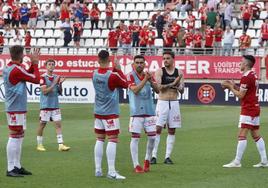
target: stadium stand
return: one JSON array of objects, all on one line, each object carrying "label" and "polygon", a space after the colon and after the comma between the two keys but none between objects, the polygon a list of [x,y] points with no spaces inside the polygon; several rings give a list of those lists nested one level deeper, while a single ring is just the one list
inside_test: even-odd
[{"label": "stadium stand", "polygon": [[[63,44],[63,37],[64,35],[61,29],[62,21],[58,18],[47,19],[42,16],[48,5],[52,11],[56,0],[36,0],[37,5],[41,13],[36,24],[36,29],[30,29],[31,35],[32,35],[31,46],[47,47],[61,47]],[[139,20],[141,26],[151,23],[150,21],[153,15],[157,13],[158,7],[156,0],[145,0],[141,1],[131,0],[123,0],[118,3],[113,3],[114,11],[113,13],[114,27],[118,26],[123,21],[128,26],[131,20]],[[91,27],[90,18],[88,17],[84,24],[80,42],[81,47],[86,47],[85,51],[91,52],[95,50],[87,50],[92,47],[105,48],[107,44],[107,39],[110,31],[106,27],[106,16],[105,12],[106,6],[104,3],[98,3],[98,7],[101,13],[99,17],[99,29],[94,29],[91,33],[90,29]],[[258,5],[261,11],[258,19],[251,20],[249,26],[247,33],[251,38],[251,47],[256,48],[249,51],[248,53],[258,55],[265,53],[264,49],[256,49],[260,46],[261,26],[267,16],[267,12],[264,2],[258,2]],[[236,50],[233,51],[239,54],[239,38],[242,34],[243,30],[241,21],[240,8],[245,5],[240,1],[240,3],[235,3],[233,13],[234,17],[231,24],[235,37],[233,46]],[[170,19],[176,19],[178,24],[185,28],[189,27],[186,21],[189,13],[174,9],[170,11]],[[5,47],[14,44],[12,37],[14,34],[12,29],[10,33],[3,24],[0,28],[0,31],[3,31],[5,35]],[[203,3],[199,3],[199,7],[192,10],[195,17],[195,24],[194,28],[197,29],[202,27],[201,20],[201,15],[198,11],[202,4]],[[165,45],[165,41],[158,38],[155,42],[155,47],[161,47]],[[72,15],[71,18],[73,18],[75,4],[69,4],[70,11]],[[30,9],[31,0],[20,0],[19,3],[26,2]],[[0,15],[4,16],[3,8],[4,3],[0,3],[1,11]],[[56,8],[58,16],[60,15],[60,8],[58,5]],[[90,10],[93,4],[90,2],[87,7]],[[25,35],[24,30],[20,29],[21,36]],[[74,43],[70,42],[69,47],[74,47]],[[66,52],[66,50],[57,50],[57,52]],[[251,1],[247,4],[252,5],[254,1]],[[165,8],[161,7],[162,15]],[[43,50],[46,52],[50,53],[50,50]],[[152,29],[157,33],[157,28]],[[205,35],[204,33],[203,44],[205,41]],[[73,20],[71,20],[71,27],[73,24]],[[178,2],[173,0],[172,0],[172,2]],[[53,54],[55,50],[51,51]]]}]

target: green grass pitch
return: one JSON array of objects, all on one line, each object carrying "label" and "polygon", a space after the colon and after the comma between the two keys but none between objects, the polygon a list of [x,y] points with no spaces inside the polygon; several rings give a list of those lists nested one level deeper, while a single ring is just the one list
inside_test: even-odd
[{"label": "green grass pitch", "polygon": [[[129,147],[130,139],[130,135],[128,132],[128,124],[129,116],[128,105],[121,105],[121,128],[120,141],[117,152],[116,167],[121,174],[128,178],[123,181],[115,181],[104,178],[94,178],[94,159],[93,150],[95,142],[95,138],[93,132],[93,106],[88,104],[67,104],[61,105],[63,118],[63,132],[65,143],[73,148],[68,152],[58,152],[55,134],[55,130],[51,123],[45,128],[44,142],[47,152],[36,152],[36,130],[38,123],[38,104],[30,104],[28,108],[27,125],[26,135],[23,146],[23,151],[22,162],[23,166],[32,171],[34,175],[18,179],[5,177],[6,167],[6,151],[5,151],[8,134],[3,102],[0,104],[0,188],[111,188],[115,187],[120,188],[174,188],[227,188],[264,188],[268,186],[268,169],[256,169],[251,166],[260,161],[255,144],[250,137],[248,137],[249,143],[242,162],[242,168],[238,169],[223,169],[222,165],[232,160],[235,154],[237,139],[237,126],[239,114],[239,107],[230,106],[226,107],[220,106],[181,106],[183,128],[177,130],[176,137],[176,141],[172,157],[175,164],[169,166],[163,164],[165,149],[166,130],[163,131],[160,144],[158,160],[158,164],[151,167],[151,172],[144,174],[134,174],[133,170]],[[263,106],[262,110],[261,123],[262,125],[261,132],[268,146],[268,108]],[[140,162],[142,163],[145,151],[146,138],[143,133],[139,146]],[[104,156],[103,165],[103,170],[106,174],[107,167],[106,160]]]}]

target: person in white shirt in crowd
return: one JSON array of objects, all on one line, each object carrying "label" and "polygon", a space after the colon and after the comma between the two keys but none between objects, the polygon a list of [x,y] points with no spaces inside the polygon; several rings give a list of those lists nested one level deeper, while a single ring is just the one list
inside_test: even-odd
[{"label": "person in white shirt in crowd", "polygon": [[225,56],[226,52],[228,57],[229,56],[231,55],[232,48],[234,41],[235,38],[234,35],[233,31],[231,31],[230,26],[226,26],[226,31],[224,32],[223,39],[223,54],[221,55]]}]

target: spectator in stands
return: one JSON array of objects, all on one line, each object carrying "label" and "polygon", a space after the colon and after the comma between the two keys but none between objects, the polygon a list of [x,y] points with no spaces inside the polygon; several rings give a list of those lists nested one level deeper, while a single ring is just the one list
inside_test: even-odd
[{"label": "spectator in stands", "polygon": [[20,9],[20,15],[21,27],[25,30],[27,30],[27,27],[29,19],[29,10],[27,6],[27,3],[22,3],[22,7]]},{"label": "spectator in stands", "polygon": [[61,4],[60,9],[60,19],[62,22],[63,23],[67,20],[65,19],[70,19],[70,10],[68,5],[66,1],[65,1]]},{"label": "spectator in stands", "polygon": [[0,16],[0,29],[3,29],[4,27],[4,20],[2,16]]},{"label": "spectator in stands", "polygon": [[98,29],[98,26],[100,14],[101,13],[98,7],[98,4],[97,3],[93,3],[92,6],[92,8],[89,13],[91,22],[91,30],[92,32],[95,24],[95,28]]},{"label": "spectator in stands", "polygon": [[200,29],[196,29],[196,31],[194,35],[193,36],[193,45],[194,49],[193,50],[194,54],[203,54],[202,43],[203,37],[201,32]]},{"label": "spectator in stands", "polygon": [[61,28],[61,29],[64,33],[64,46],[62,47],[68,47],[68,45],[72,40],[72,33],[71,35],[72,29],[70,23],[70,19],[68,18],[66,18],[64,23],[62,23]]},{"label": "spectator in stands", "polygon": [[30,54],[31,48],[31,38],[32,40],[31,32],[29,31],[27,31],[24,39],[25,43],[25,46],[26,54]]},{"label": "spectator in stands", "polygon": [[220,24],[219,24],[215,26],[214,33],[214,54],[220,56],[221,54],[222,41],[223,31],[221,27],[220,28]]},{"label": "spectator in stands", "polygon": [[128,27],[124,27],[124,31],[122,32],[120,38],[121,36],[121,40],[123,49],[123,54],[126,55],[131,55],[131,49],[132,35],[131,31],[129,31]]},{"label": "spectator in stands", "polygon": [[186,21],[187,25],[187,30],[191,30],[190,29],[192,30],[195,29],[195,22],[196,18],[195,17],[192,13],[192,11],[189,11],[188,14],[188,16],[185,21]]},{"label": "spectator in stands", "polygon": [[147,49],[146,48],[147,43],[148,39],[147,33],[148,29],[148,27],[146,24],[141,30],[139,34],[139,39],[140,53],[141,55],[145,55]]},{"label": "spectator in stands", "polygon": [[198,12],[201,16],[200,15],[201,23],[201,31],[204,32],[205,30],[207,17],[207,13],[208,9],[207,10],[207,5],[208,4],[204,3],[203,4],[198,11]]},{"label": "spectator in stands", "polygon": [[268,17],[266,17],[265,22],[262,24],[261,29],[260,42],[260,46],[263,46],[264,42],[266,42],[265,46],[266,46],[268,45],[267,40],[268,42]]},{"label": "spectator in stands", "polygon": [[210,25],[208,25],[206,30],[205,33],[205,44],[206,54],[212,54],[213,52],[213,48],[214,36],[214,32],[212,28],[211,29]]},{"label": "spectator in stands", "polygon": [[76,47],[79,48],[80,46],[80,41],[83,30],[83,27],[81,22],[79,18],[77,17],[75,17],[75,21],[73,25],[73,40]]},{"label": "spectator in stands", "polygon": [[207,13],[207,22],[206,20],[207,25],[211,26],[210,27],[210,28],[214,28],[217,21],[217,14],[214,10],[214,8],[211,8]]},{"label": "spectator in stands", "polygon": [[156,24],[157,34],[158,37],[156,38],[163,38],[162,35],[164,27],[164,26],[166,23],[166,21],[164,19],[166,13],[162,13],[164,14],[159,15],[156,20]]},{"label": "spectator in stands", "polygon": [[161,15],[161,11],[160,10],[156,10],[158,11],[154,14],[152,16],[150,20],[150,23],[148,23],[154,27],[156,26],[156,21],[159,15]]},{"label": "spectator in stands", "polygon": [[227,6],[227,4],[226,0],[221,0],[219,4],[218,5],[218,11],[220,19],[221,27],[224,28],[225,28],[224,15],[225,10]]},{"label": "spectator in stands", "polygon": [[249,5],[247,4],[249,3],[245,4],[245,5],[241,7],[242,14],[241,12],[243,23],[243,31],[246,32],[249,26],[250,21],[252,17],[252,10],[251,10]]},{"label": "spectator in stands", "polygon": [[16,27],[15,31],[15,35],[13,37],[13,41],[14,45],[21,45],[22,43],[22,37],[18,29]]},{"label": "spectator in stands", "polygon": [[76,4],[75,8],[74,9],[74,17],[79,19],[79,21],[83,21],[84,16],[83,13],[83,8],[80,3],[79,0]]},{"label": "spectator in stands", "polygon": [[168,0],[157,0],[156,3],[156,7],[159,9],[164,7],[167,1]]},{"label": "spectator in stands", "polygon": [[2,8],[2,13],[4,20],[4,27],[6,31],[6,33],[9,33],[10,31],[10,27],[12,16],[12,10],[11,6],[9,6],[7,2],[4,2],[4,6]]},{"label": "spectator in stands", "polygon": [[177,36],[179,31],[181,27],[177,22],[175,19],[174,19],[171,24],[172,25],[171,30],[171,32],[173,33],[174,43],[176,47],[177,45]]},{"label": "spectator in stands", "polygon": [[29,23],[29,28],[31,29],[35,29],[37,24],[37,19],[40,13],[39,14],[39,9],[34,1],[32,1],[31,4],[31,9],[29,11],[29,21],[28,25]]},{"label": "spectator in stands", "polygon": [[55,2],[54,4],[51,4],[50,8],[50,12],[51,18],[57,19],[56,18],[60,17],[61,13],[61,9],[58,5],[57,7]]},{"label": "spectator in stands", "polygon": [[189,11],[193,11],[193,6],[191,1],[189,0],[185,0],[187,1],[183,0],[182,6],[181,10],[184,12],[188,12],[189,14]]},{"label": "spectator in stands", "polygon": [[4,32],[0,31],[0,54],[4,53],[3,52],[4,44],[4,40],[3,33]]},{"label": "spectator in stands", "polygon": [[46,5],[45,9],[42,13],[42,18],[43,20],[47,20],[51,19],[50,13],[50,9],[49,5]]},{"label": "spectator in stands", "polygon": [[155,42],[156,34],[154,30],[153,32],[153,28],[152,25],[149,25],[149,28],[147,34],[146,32],[147,36],[148,40],[147,39],[148,54],[149,55],[155,55]]},{"label": "spectator in stands", "polygon": [[207,7],[210,11],[212,7],[215,11],[216,10],[218,2],[218,0],[207,0]]},{"label": "spectator in stands", "polygon": [[179,53],[182,54],[184,54],[184,50],[186,46],[185,39],[184,37],[186,33],[185,28],[180,28],[180,30],[177,36],[177,40],[179,49]]},{"label": "spectator in stands", "polygon": [[12,5],[12,27],[14,28],[16,28],[14,27],[19,28],[20,16],[20,8],[19,1],[16,1],[14,5]]},{"label": "spectator in stands", "polygon": [[239,50],[241,51],[241,55],[247,55],[247,49],[250,48],[251,44],[251,37],[248,35],[247,35],[245,31],[244,31],[242,35],[242,36],[239,37]]},{"label": "spectator in stands", "polygon": [[259,19],[261,10],[260,6],[257,1],[254,1],[252,5],[250,5],[250,9],[252,10],[252,19],[253,21],[257,19]]},{"label": "spectator in stands", "polygon": [[164,51],[172,51],[172,49],[174,41],[174,37],[171,28],[172,30],[172,25],[170,24],[169,23],[168,27],[165,28],[163,34],[163,43]]},{"label": "spectator in stands", "polygon": [[226,8],[225,7],[224,16],[224,24],[225,22],[223,30],[224,29],[225,31],[226,26],[229,26],[229,28],[232,20],[233,5],[233,4],[232,2],[228,2],[228,4]]},{"label": "spectator in stands", "polygon": [[139,24],[139,20],[135,20],[135,22],[133,25],[133,21],[130,22],[129,29],[132,33],[132,47],[139,47],[139,35],[142,28],[141,27]]},{"label": "spectator in stands", "polygon": [[109,35],[108,33],[108,38],[107,43],[108,41],[108,46],[112,52],[112,54],[116,54],[118,49],[117,46],[118,48],[118,43],[120,35],[120,27],[118,26],[117,25],[116,30],[110,30]]},{"label": "spectator in stands", "polygon": [[83,3],[82,9],[83,13],[83,26],[84,26],[86,21],[89,16],[89,12],[90,12],[88,8],[86,3]]},{"label": "spectator in stands", "polygon": [[193,44],[194,34],[192,29],[191,29],[186,33],[185,34],[183,40],[184,38],[186,47],[185,50],[185,54],[192,54],[192,50]]},{"label": "spectator in stands", "polygon": [[166,2],[165,9],[168,9],[172,11],[176,8],[176,6],[179,2],[176,0],[172,1],[174,0],[167,0]]},{"label": "spectator in stands", "polygon": [[107,29],[112,29],[113,27],[113,15],[114,9],[112,3],[112,1],[110,0],[109,1],[106,5],[105,14],[106,12],[106,21]]},{"label": "spectator in stands", "polygon": [[225,56],[227,52],[227,56],[231,56],[232,47],[234,42],[235,37],[234,36],[233,32],[231,30],[230,26],[226,26],[226,29],[223,36],[223,54],[221,55]]}]

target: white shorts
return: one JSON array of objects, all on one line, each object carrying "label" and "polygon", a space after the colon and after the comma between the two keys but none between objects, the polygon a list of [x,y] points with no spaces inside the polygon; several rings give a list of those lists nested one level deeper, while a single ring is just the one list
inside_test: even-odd
[{"label": "white shorts", "polygon": [[253,117],[244,115],[240,115],[238,127],[241,128],[251,128],[247,126],[251,126],[254,129],[258,129],[260,124],[260,120],[259,116]]},{"label": "white shorts", "polygon": [[101,134],[105,134],[110,135],[119,134],[120,125],[119,118],[111,119],[97,119],[96,117],[95,122],[95,126],[94,124],[95,129],[95,133]]},{"label": "white shorts", "polygon": [[28,24],[28,25],[31,29],[31,27],[36,27],[37,23],[37,18],[30,18]]},{"label": "white shorts", "polygon": [[16,126],[22,126],[24,131],[25,129],[26,131],[26,113],[6,113],[7,117],[7,121],[9,126],[11,127]]},{"label": "white shorts", "polygon": [[146,133],[152,132],[156,132],[156,117],[154,116],[150,116],[152,117],[132,117],[130,118],[129,127],[129,132],[134,133],[141,133],[142,131],[142,129],[144,129]]},{"label": "white shorts", "polygon": [[50,110],[42,110],[41,108],[40,113],[40,120],[41,122],[56,121],[61,121],[62,117],[61,119],[61,111],[60,109]]},{"label": "white shorts", "polygon": [[157,101],[156,112],[156,125],[164,127],[165,124],[167,124],[169,128],[181,128],[181,118],[179,101],[169,101],[159,100]]}]

